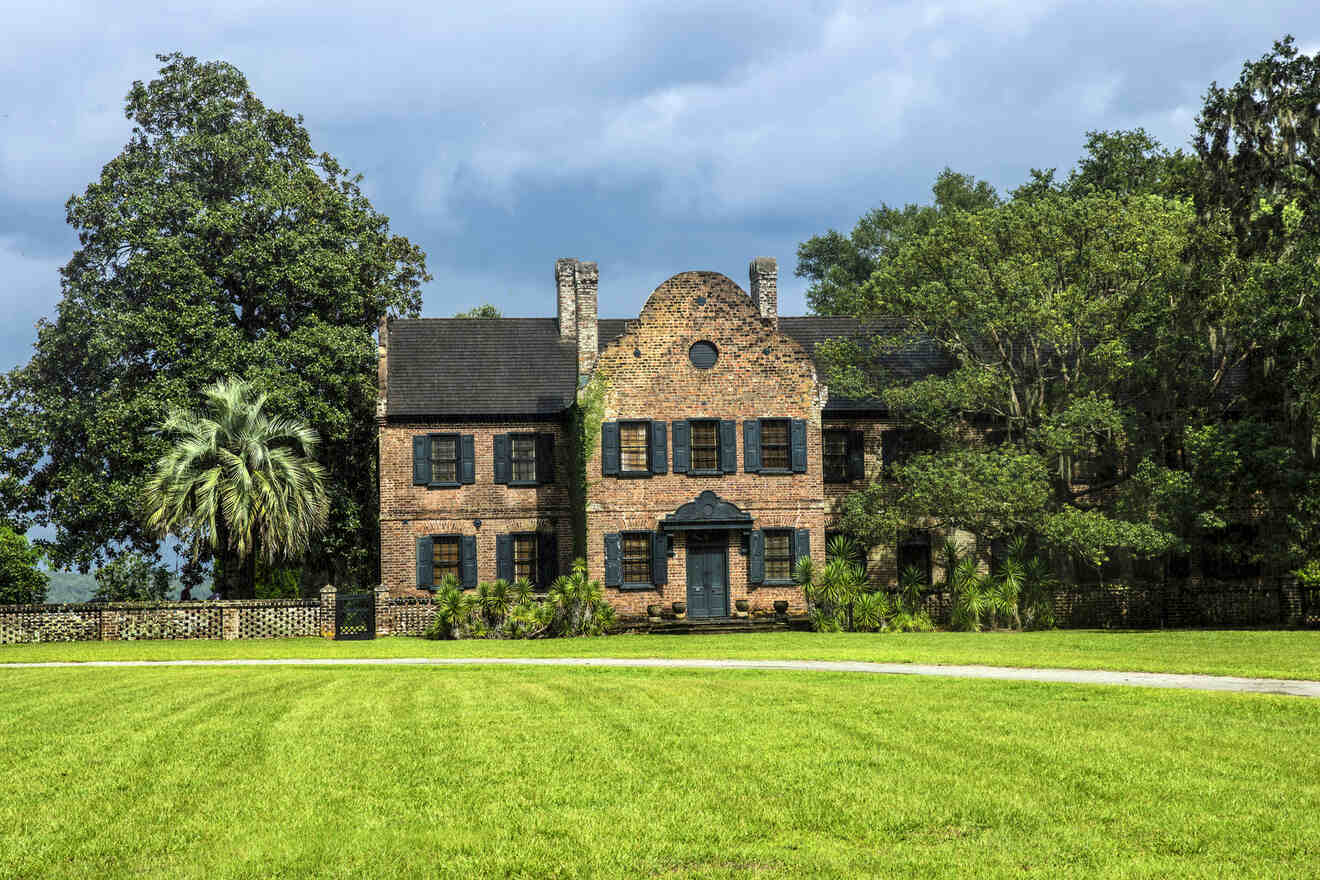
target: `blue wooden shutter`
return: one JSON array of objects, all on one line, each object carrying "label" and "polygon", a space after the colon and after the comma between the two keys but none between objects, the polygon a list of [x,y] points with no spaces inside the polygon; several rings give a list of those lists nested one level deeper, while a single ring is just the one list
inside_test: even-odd
[{"label": "blue wooden shutter", "polygon": [[750,534],[748,563],[749,567],[748,578],[750,584],[762,584],[765,578],[764,571],[764,532],[760,530],[752,530]]},{"label": "blue wooden shutter", "polygon": [[748,473],[759,473],[761,468],[760,429],[759,420],[747,420],[743,422],[744,434],[744,471]]},{"label": "blue wooden shutter", "polygon": [[509,534],[501,534],[496,537],[496,574],[497,578],[511,583],[514,579],[513,550],[513,536]]},{"label": "blue wooden shutter", "polygon": [[548,589],[559,575],[559,564],[557,544],[557,535],[552,532],[539,532],[538,537],[538,551],[539,585],[542,589]]},{"label": "blue wooden shutter", "polygon": [[460,482],[464,484],[473,484],[475,480],[475,448],[474,435],[465,434],[460,437],[461,450],[460,455]]},{"label": "blue wooden shutter", "polygon": [[432,538],[428,536],[416,538],[416,553],[417,587],[424,589],[433,589],[433,545]]},{"label": "blue wooden shutter", "polygon": [[603,422],[602,427],[602,475],[607,476],[618,476],[620,471],[620,439],[619,424],[615,422]]},{"label": "blue wooden shutter", "polygon": [[493,437],[494,483],[506,485],[510,482],[511,475],[510,443],[508,434],[498,434]]},{"label": "blue wooden shutter", "polygon": [[847,449],[848,453],[848,480],[856,480],[863,479],[865,475],[864,446],[864,433],[860,430],[851,430],[848,435]]},{"label": "blue wooden shutter", "polygon": [[653,533],[652,557],[652,584],[657,585],[663,585],[668,583],[667,567],[668,551],[668,537],[662,532]]},{"label": "blue wooden shutter", "polygon": [[722,472],[728,474],[733,474],[737,472],[736,438],[736,420],[721,420],[720,424],[719,447],[719,459]]},{"label": "blue wooden shutter", "polygon": [[794,559],[794,569],[798,560],[810,557],[810,532],[806,529],[796,529],[795,534]]},{"label": "blue wooden shutter", "polygon": [[794,473],[804,473],[807,468],[807,445],[806,424],[805,420],[793,419],[791,423],[791,468]]},{"label": "blue wooden shutter", "polygon": [[675,474],[686,473],[690,470],[690,423],[684,420],[674,421],[672,425],[673,441],[673,469]]},{"label": "blue wooden shutter", "polygon": [[619,587],[622,582],[621,545],[619,533],[609,533],[604,535],[605,565],[605,587]]},{"label": "blue wooden shutter", "polygon": [[554,482],[555,478],[554,458],[555,446],[555,436],[550,433],[538,433],[536,437],[536,466],[537,482],[541,484],[549,484]]},{"label": "blue wooden shutter", "polygon": [[461,581],[463,589],[474,589],[477,585],[477,568],[476,535],[463,535],[460,540],[460,559]]},{"label": "blue wooden shutter", "polygon": [[650,470],[652,474],[666,474],[668,470],[667,422],[654,419],[651,423]]},{"label": "blue wooden shutter", "polygon": [[428,485],[431,481],[430,442],[430,435],[413,435],[413,485]]}]

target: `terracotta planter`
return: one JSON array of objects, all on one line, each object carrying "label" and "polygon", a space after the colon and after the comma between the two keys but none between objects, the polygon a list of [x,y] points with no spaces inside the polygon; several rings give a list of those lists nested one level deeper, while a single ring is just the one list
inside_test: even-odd
[{"label": "terracotta planter", "polygon": [[739,599],[735,601],[735,607],[738,612],[749,612],[750,603],[748,599]]},{"label": "terracotta planter", "polygon": [[675,601],[672,605],[673,610],[676,615],[682,616],[686,614],[687,608],[687,603],[683,601]]}]

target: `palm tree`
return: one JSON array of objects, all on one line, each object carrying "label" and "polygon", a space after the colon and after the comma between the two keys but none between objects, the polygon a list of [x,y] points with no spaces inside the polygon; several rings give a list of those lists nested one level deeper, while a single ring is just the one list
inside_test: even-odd
[{"label": "palm tree", "polygon": [[312,537],[326,525],[328,505],[324,469],[314,458],[321,442],[317,431],[295,419],[268,416],[263,410],[267,397],[242,380],[228,379],[204,388],[205,412],[172,410],[159,430],[174,441],[159,462],[146,488],[144,500],[146,526],[162,537],[173,533],[194,547],[209,546],[221,564],[224,583],[217,583],[218,591],[226,598],[251,597],[255,584],[255,564],[259,555],[267,563],[296,558],[307,550]]}]

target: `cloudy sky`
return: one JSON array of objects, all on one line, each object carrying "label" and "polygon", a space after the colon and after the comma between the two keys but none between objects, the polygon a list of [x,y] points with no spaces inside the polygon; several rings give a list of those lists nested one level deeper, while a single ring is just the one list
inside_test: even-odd
[{"label": "cloudy sky", "polygon": [[365,175],[366,192],[396,230],[424,248],[435,280],[424,289],[424,315],[444,316],[486,301],[510,315],[553,315],[553,259],[570,256],[599,261],[602,316],[634,315],[653,286],[685,269],[715,269],[745,285],[748,260],[760,254],[780,259],[782,312],[804,313],[803,284],[792,275],[797,243],[830,227],[847,229],[872,206],[926,200],[933,177],[946,165],[1011,189],[1034,167],[1071,167],[1088,130],[1144,127],[1170,146],[1186,145],[1206,85],[1235,80],[1242,64],[1291,31],[1309,52],[1320,46],[1320,21],[1312,1],[1247,3],[1101,2],[795,3],[587,2],[564,4],[331,3],[231,0],[210,4],[9,0],[0,60],[0,370],[27,360],[37,319],[52,313],[59,296],[57,271],[77,244],[63,217],[66,198],[84,188],[129,137],[122,101],[133,80],[153,77],[156,53],[176,50],[237,65],[266,104],[304,116],[315,145]]}]

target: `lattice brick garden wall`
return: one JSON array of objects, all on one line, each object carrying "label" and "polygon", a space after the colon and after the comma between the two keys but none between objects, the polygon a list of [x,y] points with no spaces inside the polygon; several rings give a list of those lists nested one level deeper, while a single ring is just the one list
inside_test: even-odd
[{"label": "lattice brick garden wall", "polygon": [[275,638],[323,635],[322,601],[313,600],[229,600],[186,602],[41,605],[18,605],[0,606],[0,643],[109,640]]}]

